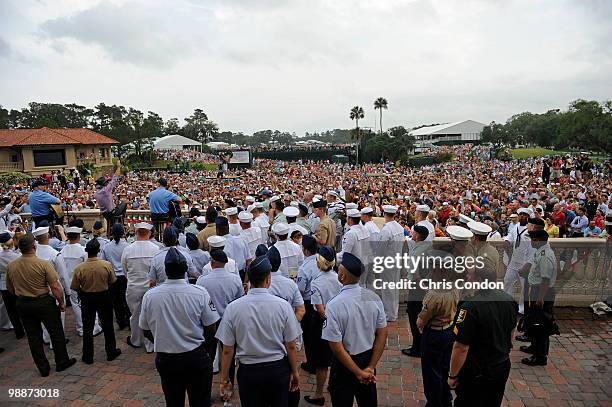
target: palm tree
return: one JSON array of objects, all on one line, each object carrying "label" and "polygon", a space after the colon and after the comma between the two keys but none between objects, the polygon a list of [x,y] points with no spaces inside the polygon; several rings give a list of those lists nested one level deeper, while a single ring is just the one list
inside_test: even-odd
[{"label": "palm tree", "polygon": [[388,103],[386,99],[382,97],[380,97],[374,101],[374,106],[375,110],[378,109],[380,110],[380,130],[381,134],[383,130],[382,127],[382,119],[383,109],[387,109],[388,107]]},{"label": "palm tree", "polygon": [[358,164],[359,162],[359,149],[361,141],[361,135],[358,124],[359,120],[364,118],[364,111],[362,107],[358,106],[354,106],[350,111],[350,119],[355,120],[356,126],[355,130],[351,134],[352,139],[356,140],[357,144],[356,149],[356,158]]}]

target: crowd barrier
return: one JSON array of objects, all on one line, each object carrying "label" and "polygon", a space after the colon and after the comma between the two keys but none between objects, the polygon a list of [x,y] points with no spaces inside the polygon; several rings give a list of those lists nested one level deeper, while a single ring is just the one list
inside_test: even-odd
[{"label": "crowd barrier", "polygon": [[[564,258],[564,266],[558,277],[556,304],[560,306],[587,306],[593,302],[605,299],[612,295],[612,243],[605,239],[595,238],[563,238],[549,240],[550,245],[557,255],[557,261]],[[128,230],[133,230],[135,224],[141,221],[150,221],[150,212],[146,210],[126,210],[125,225]],[[67,214],[74,215],[85,222],[85,230],[90,231],[96,220],[101,220],[99,209],[75,211]],[[490,240],[491,244],[501,252],[505,242],[501,240]],[[435,244],[448,242],[449,238],[435,238]],[[406,298],[406,292],[402,291],[400,298],[403,302]],[[21,214],[23,219],[30,219],[30,214]],[[188,216],[187,212],[183,210],[183,215]],[[517,283],[517,294],[519,288]]]}]

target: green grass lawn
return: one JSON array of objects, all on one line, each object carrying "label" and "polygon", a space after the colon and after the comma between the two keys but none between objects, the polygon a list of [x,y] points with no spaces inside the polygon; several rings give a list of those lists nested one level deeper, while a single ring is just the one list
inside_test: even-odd
[{"label": "green grass lawn", "polygon": [[518,149],[512,149],[512,154],[513,158],[517,159],[521,159],[533,157],[539,157],[549,155],[559,155],[564,153],[559,151],[542,148],[520,148]]}]

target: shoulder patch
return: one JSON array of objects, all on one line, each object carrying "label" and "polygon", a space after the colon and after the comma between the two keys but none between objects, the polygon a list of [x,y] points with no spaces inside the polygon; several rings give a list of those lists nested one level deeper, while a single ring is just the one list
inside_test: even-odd
[{"label": "shoulder patch", "polygon": [[209,309],[210,307],[211,311],[215,311],[215,312],[217,311],[215,306],[213,302],[212,303],[212,299],[209,303]]},{"label": "shoulder patch", "polygon": [[540,255],[544,256],[546,254],[546,250],[542,250],[540,253]]},{"label": "shoulder patch", "polygon": [[323,321],[322,328],[325,328],[327,325],[327,318],[324,318]]},{"label": "shoulder patch", "polygon": [[461,308],[457,317],[457,323],[461,323],[464,321],[467,314],[467,310],[463,308],[462,309]]}]

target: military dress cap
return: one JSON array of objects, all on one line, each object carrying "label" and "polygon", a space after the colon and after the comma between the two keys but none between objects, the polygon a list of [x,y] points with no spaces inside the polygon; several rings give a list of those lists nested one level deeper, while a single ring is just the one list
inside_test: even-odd
[{"label": "military dress cap", "polygon": [[32,235],[35,237],[41,236],[49,233],[49,226],[46,226],[42,227],[38,227],[32,231]]},{"label": "military dress cap", "polygon": [[285,223],[280,222],[272,225],[272,232],[278,235],[284,235],[288,234],[290,230],[289,226]]},{"label": "military dress cap", "polygon": [[532,211],[528,208],[524,208],[522,207],[517,210],[517,214],[524,214],[522,213],[529,215],[527,216],[531,216],[533,215]]},{"label": "military dress cap", "polygon": [[359,210],[355,209],[347,209],[346,211],[346,215],[349,217],[355,218],[359,218],[361,217],[361,213]]},{"label": "military dress cap", "polygon": [[227,218],[222,216],[218,216],[215,220],[215,224],[218,226],[229,226],[229,223]]},{"label": "military dress cap", "polygon": [[103,229],[103,223],[99,220],[97,220],[93,225],[93,230],[98,231]]},{"label": "military dress cap", "polygon": [[313,204],[312,204],[314,208],[325,208],[327,205],[327,201],[322,199],[314,200],[313,198]]},{"label": "military dress cap", "polygon": [[262,209],[263,207],[263,203],[261,202],[256,202],[253,204],[255,208]]},{"label": "military dress cap", "polygon": [[488,225],[484,223],[480,222],[472,221],[467,224],[468,228],[475,234],[480,235],[488,235],[493,229]]},{"label": "military dress cap", "polygon": [[259,244],[256,248],[255,255],[257,257],[266,255],[268,251],[268,247],[267,246],[263,244]]},{"label": "military dress cap", "polygon": [[318,250],[318,255],[319,255],[324,258],[328,261],[330,262],[335,260],[336,258],[336,253],[332,246],[320,246]]},{"label": "military dress cap", "polygon": [[73,226],[65,228],[65,232],[68,234],[81,234],[82,232],[82,228],[77,227]]},{"label": "military dress cap", "polygon": [[352,209],[358,209],[358,204],[353,202],[347,202],[345,205],[345,207],[347,210]]},{"label": "military dress cap", "polygon": [[167,271],[169,267],[179,267],[187,271],[187,260],[176,247],[171,247],[167,252],[164,260],[164,264]]},{"label": "military dress cap", "polygon": [[272,271],[272,266],[267,256],[263,255],[255,258],[250,264],[247,273],[249,277],[249,280],[253,280],[253,277],[259,277],[268,273]]},{"label": "military dress cap", "polygon": [[238,220],[243,223],[251,223],[253,219],[253,215],[250,212],[246,211],[241,211],[238,216]]},{"label": "military dress cap", "polygon": [[295,231],[300,232],[303,236],[308,234],[309,233],[307,229],[304,227],[296,223],[292,223],[290,227],[290,232],[292,236]]},{"label": "military dress cap", "polygon": [[276,195],[270,198],[270,202],[274,202],[280,200],[280,196]]},{"label": "military dress cap", "polygon": [[318,194],[315,194],[313,198],[313,200],[316,199],[320,200],[323,199],[322,195]]},{"label": "military dress cap", "polygon": [[428,205],[422,204],[421,205],[417,205],[416,210],[418,212],[427,212],[427,214],[430,210],[430,207]]},{"label": "military dress cap", "polygon": [[473,233],[469,230],[460,226],[451,225],[446,228],[446,231],[451,239],[457,241],[466,241],[473,237]]},{"label": "military dress cap", "polygon": [[293,207],[298,208],[299,206],[299,202],[294,200],[290,202],[290,207]]},{"label": "military dress cap", "polygon": [[142,229],[151,230],[153,229],[153,225],[149,223],[145,222],[140,222],[136,224],[135,223],[135,228],[138,229]]},{"label": "military dress cap", "polygon": [[276,247],[272,246],[268,251],[266,255],[272,267],[272,271],[276,271],[279,269],[281,262],[281,257],[280,253]]},{"label": "military dress cap", "polygon": [[307,234],[305,234],[304,236],[303,234],[301,245],[311,253],[315,253],[317,250],[317,242],[315,238]]},{"label": "military dress cap", "polygon": [[0,243],[5,243],[12,239],[14,235],[15,234],[7,230],[0,233]]},{"label": "military dress cap", "polygon": [[245,199],[246,202],[254,203],[255,202],[255,198],[253,196],[247,195]]},{"label": "military dress cap", "polygon": [[299,209],[296,207],[292,206],[288,206],[283,209],[283,214],[287,217],[295,217],[299,216]]},{"label": "military dress cap", "polygon": [[397,206],[391,205],[383,205],[382,208],[384,213],[394,214],[397,212],[398,208]]},{"label": "military dress cap", "polygon": [[337,192],[333,190],[329,190],[327,193],[327,195],[333,196],[337,198],[339,197],[339,196],[338,192]]},{"label": "military dress cap", "polygon": [[191,250],[195,250],[199,248],[199,240],[197,239],[197,235],[196,235],[192,233],[187,233],[186,236],[186,246]]},{"label": "military dress cap", "polygon": [[226,209],[225,210],[226,215],[230,216],[231,215],[236,215],[238,212],[237,207],[230,207]]},{"label": "military dress cap", "polygon": [[228,262],[228,259],[227,255],[223,250],[219,249],[215,249],[210,252],[210,257],[214,260],[225,264],[226,263]]},{"label": "military dress cap", "polygon": [[100,244],[97,238],[94,238],[87,242],[86,246],[85,247],[85,251],[89,254],[97,254],[100,250]]},{"label": "military dress cap", "polygon": [[210,247],[215,248],[224,247],[225,243],[225,238],[221,236],[214,235],[207,237],[207,241]]},{"label": "military dress cap", "polygon": [[195,218],[195,222],[199,224],[206,224],[206,218],[203,216],[199,216]]},{"label": "military dress cap", "polygon": [[540,229],[536,230],[533,230],[528,232],[530,238],[544,238],[548,239],[549,236],[547,231],[546,230]]},{"label": "military dress cap", "polygon": [[373,213],[373,208],[368,206],[361,209],[360,213],[363,215],[365,214],[365,215]]},{"label": "military dress cap", "polygon": [[251,212],[257,207],[253,204],[249,205],[248,205],[246,209],[247,212]]},{"label": "military dress cap", "polygon": [[459,217],[459,223],[468,224],[473,221],[470,217],[464,214],[460,214]]},{"label": "military dress cap", "polygon": [[342,256],[341,265],[345,267],[349,273],[357,277],[360,277],[363,271],[363,265],[359,258],[352,254],[345,251]]},{"label": "military dress cap", "polygon": [[528,223],[543,227],[545,227],[545,223],[543,219],[539,218],[530,218],[528,221]]}]

